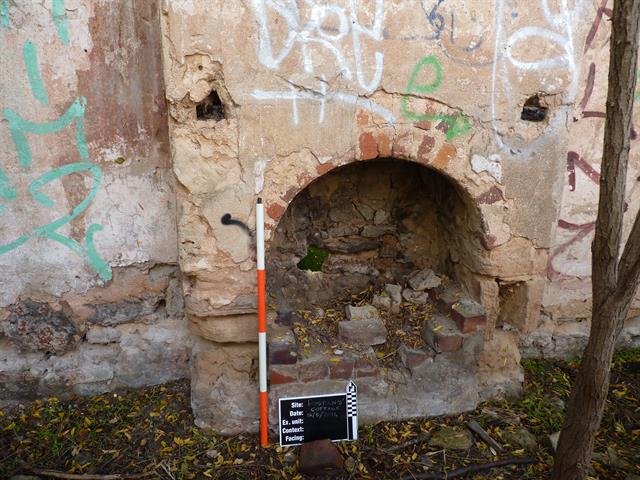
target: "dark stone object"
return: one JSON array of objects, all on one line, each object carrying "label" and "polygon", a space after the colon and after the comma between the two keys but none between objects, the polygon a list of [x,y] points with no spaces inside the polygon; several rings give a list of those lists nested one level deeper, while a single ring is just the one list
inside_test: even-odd
[{"label": "dark stone object", "polygon": [[95,324],[111,326],[138,320],[142,316],[148,315],[154,312],[158,307],[163,297],[158,296],[151,296],[146,298],[137,300],[130,300],[114,303],[86,305],[94,309],[95,312],[88,321]]},{"label": "dark stone object", "polygon": [[22,351],[42,351],[52,353],[62,353],[74,348],[81,338],[79,328],[73,320],[71,309],[66,305],[54,306],[47,303],[42,303],[31,300],[26,300],[10,306],[10,314],[4,329],[6,335],[15,346]]},{"label": "dark stone object", "polygon": [[337,448],[329,439],[323,439],[302,444],[300,448],[300,473],[308,475],[331,475],[341,473],[344,469],[344,460]]}]

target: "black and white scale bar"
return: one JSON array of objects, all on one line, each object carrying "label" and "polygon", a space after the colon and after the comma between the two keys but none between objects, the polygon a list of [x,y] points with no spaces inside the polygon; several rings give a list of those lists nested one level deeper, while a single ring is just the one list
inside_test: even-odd
[{"label": "black and white scale bar", "polygon": [[348,433],[349,440],[357,440],[358,436],[358,429],[357,406],[357,388],[354,382],[351,380],[347,386],[347,411]]}]

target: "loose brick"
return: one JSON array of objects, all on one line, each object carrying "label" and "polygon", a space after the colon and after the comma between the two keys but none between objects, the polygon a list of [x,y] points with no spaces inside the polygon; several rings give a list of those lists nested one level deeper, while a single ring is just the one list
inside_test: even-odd
[{"label": "loose brick", "polygon": [[440,292],[437,296],[438,304],[441,309],[445,312],[449,312],[455,303],[459,302],[462,297],[463,299],[463,293],[461,289],[456,285],[451,285]]},{"label": "loose brick", "polygon": [[458,350],[462,347],[464,338],[454,321],[449,317],[442,315],[435,315],[425,323],[422,332],[422,336],[427,343],[437,352],[453,352]]},{"label": "loose brick", "polygon": [[402,292],[402,297],[408,302],[414,304],[427,304],[428,294],[429,293],[421,291],[415,291],[411,289],[404,289]]},{"label": "loose brick", "polygon": [[426,268],[425,269],[417,271],[410,275],[408,279],[409,286],[416,291],[421,291],[433,289],[439,287],[441,284],[441,279],[435,273],[432,269]]},{"label": "loose brick", "polygon": [[433,360],[433,353],[418,349],[411,348],[403,344],[399,349],[399,355],[404,366],[413,374],[416,369],[422,366],[427,362],[431,363]]},{"label": "loose brick", "polygon": [[269,342],[268,349],[269,363],[276,365],[284,365],[295,364],[298,360],[297,344],[295,336],[291,329],[283,327],[271,327],[268,338]]},{"label": "loose brick", "polygon": [[289,346],[279,345],[275,346],[269,345],[269,361],[271,364],[280,365],[294,364],[298,361],[297,346]]},{"label": "loose brick", "polygon": [[349,343],[364,345],[376,345],[385,343],[387,331],[382,321],[375,319],[366,319],[368,320],[350,321],[342,321],[338,323],[339,340]]},{"label": "loose brick", "polygon": [[379,319],[380,315],[378,311],[374,306],[370,305],[358,306],[348,305],[345,309],[346,316],[348,320],[355,321],[367,320],[372,319]]},{"label": "loose brick", "polygon": [[484,308],[478,303],[469,299],[462,299],[454,304],[451,309],[451,313],[453,320],[457,323],[458,327],[462,333],[469,333],[478,331],[482,329],[486,323],[486,316]]},{"label": "loose brick", "polygon": [[355,361],[355,374],[356,378],[374,377],[380,375],[380,367],[378,358],[376,356],[374,351],[370,348],[367,352],[364,352],[357,357]]}]

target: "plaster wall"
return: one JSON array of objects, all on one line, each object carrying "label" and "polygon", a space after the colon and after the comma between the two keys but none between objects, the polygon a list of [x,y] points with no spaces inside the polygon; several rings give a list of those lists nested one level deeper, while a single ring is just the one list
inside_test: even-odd
[{"label": "plaster wall", "polygon": [[[240,347],[257,339],[252,332],[255,312],[253,239],[242,228],[220,222],[224,214],[253,226],[255,198],[263,197],[267,209],[267,242],[292,200],[317,177],[348,163],[388,157],[420,163],[443,175],[471,199],[481,218],[480,252],[458,266],[467,290],[486,307],[488,319],[481,395],[488,395],[497,383],[517,380],[517,366],[499,380],[497,358],[504,364],[504,351],[509,351],[509,365],[517,365],[518,344],[525,354],[562,356],[577,353],[583,344],[588,314],[588,233],[585,224],[593,220],[602,119],[585,112],[603,103],[607,62],[607,5],[588,1],[482,2],[422,2],[384,1],[280,2],[269,0],[241,2],[165,1],[163,14],[163,46],[172,154],[177,180],[179,259],[185,278],[185,300],[191,329],[204,339],[193,354],[194,405],[223,404],[225,397],[221,381],[200,358],[215,350],[219,363],[243,353],[246,358],[233,360],[236,387],[243,377],[247,392],[255,387],[250,366],[255,360],[255,349]],[[220,408],[199,407],[195,410],[200,423],[238,429],[238,416]],[[225,119],[197,119],[196,108],[214,89],[221,99]],[[523,106],[533,103],[548,113],[541,122],[522,119]],[[632,321],[622,340],[637,343],[638,329]],[[632,154],[631,184],[635,184],[636,154]],[[630,200],[629,216],[637,209],[637,200]],[[501,342],[492,340],[500,329]]]},{"label": "plaster wall", "polygon": [[182,296],[177,263],[175,188],[170,163],[160,49],[159,9],[155,2],[136,1],[50,0],[42,2],[1,1],[0,11],[0,169],[0,403],[31,398],[44,394],[91,393],[127,385],[140,386],[183,377],[187,374],[188,346],[182,315]]},{"label": "plaster wall", "polygon": [[[520,382],[519,355],[569,356],[579,353],[587,338],[590,295],[589,249],[595,217],[608,59],[610,1],[426,1],[380,0],[281,1],[165,0],[161,1],[47,0],[41,3],[0,0],[0,109],[0,403],[66,391],[86,394],[126,386],[139,386],[190,376],[197,423],[230,432],[257,426],[254,243],[246,228],[221,221],[226,215],[253,228],[255,199],[262,197],[266,205],[268,242],[293,199],[316,179],[342,165],[382,158],[419,163],[446,179],[468,200],[482,227],[473,233],[474,253],[453,266],[466,289],[487,311],[487,328],[474,379],[479,399],[502,393]],[[626,231],[640,204],[637,192],[640,158],[634,137],[628,186]],[[215,89],[225,118],[198,119],[196,110]],[[639,344],[638,303],[620,340],[624,345]],[[524,104],[532,101],[548,112],[538,123],[521,119]]]}]

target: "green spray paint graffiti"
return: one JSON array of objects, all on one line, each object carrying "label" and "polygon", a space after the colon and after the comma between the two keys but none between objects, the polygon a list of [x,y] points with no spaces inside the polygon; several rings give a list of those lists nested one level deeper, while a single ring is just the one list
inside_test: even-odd
[{"label": "green spray paint graffiti", "polygon": [[83,97],[78,97],[62,116],[52,122],[39,124],[24,119],[12,109],[6,108],[4,111],[4,118],[8,121],[9,126],[18,155],[19,164],[24,168],[30,168],[32,160],[32,154],[25,133],[30,133],[40,135],[45,135],[60,132],[74,122],[76,126],[76,144],[79,154],[82,159],[88,159],[88,148],[85,137],[84,130],[84,117],[86,105],[86,99]]},{"label": "green spray paint graffiti", "polygon": [[[112,279],[111,268],[98,254],[93,241],[94,234],[103,228],[97,224],[91,224],[87,229],[83,245],[71,238],[61,234],[57,230],[71,222],[87,209],[96,195],[101,182],[102,174],[100,167],[90,162],[75,162],[47,172],[32,182],[28,188],[29,193],[35,201],[47,208],[52,208],[56,204],[42,192],[43,188],[52,182],[74,173],[87,172],[93,177],[93,185],[88,195],[67,214],[45,225],[34,228],[32,232],[4,245],[0,245],[0,256],[20,246],[35,237],[46,238],[57,242],[81,256],[85,257],[90,265],[104,281]],[[85,104],[83,99],[77,99],[62,117],[52,123],[40,124],[26,121],[11,109],[5,109],[5,117],[9,123],[21,167],[28,169],[32,165],[31,152],[24,132],[40,134],[56,133],[76,121],[76,146],[81,158],[88,158],[88,149],[84,136],[83,125]],[[15,200],[17,194],[0,168],[0,196],[6,200]]]},{"label": "green spray paint graffiti", "polygon": [[[422,95],[435,92],[440,86],[444,76],[442,67],[436,56],[426,56],[419,61],[414,68],[411,74],[405,95],[401,99],[401,111],[404,117],[411,121],[438,121],[445,122],[449,127],[446,134],[447,139],[451,140],[457,136],[465,134],[470,131],[472,127],[471,123],[467,117],[461,114],[457,115],[449,115],[438,113],[427,113],[419,114],[412,111],[409,105],[409,99],[411,95],[419,94]],[[431,69],[434,78],[432,82],[428,84],[418,84],[418,76],[427,69]]]},{"label": "green spray paint graffiti", "polygon": [[34,228],[32,232],[19,238],[12,242],[0,246],[0,255],[8,252],[27,242],[31,238],[40,237],[56,241],[81,256],[85,256],[88,262],[104,281],[111,279],[111,270],[108,264],[101,259],[95,248],[93,237],[96,232],[102,230],[102,226],[93,223],[89,226],[85,235],[85,247],[73,239],[56,232],[60,228],[69,223],[87,209],[97,193],[102,176],[101,169],[95,164],[88,162],[76,162],[45,173],[29,185],[28,190],[32,197],[39,203],[48,208],[54,207],[55,203],[41,191],[46,185],[65,176],[84,171],[89,172],[93,178],[93,185],[88,195],[77,205],[73,208],[70,214],[61,217],[45,225]]},{"label": "green spray paint graffiti", "polygon": [[31,41],[27,41],[23,48],[23,57],[27,74],[34,97],[44,105],[48,105],[48,97],[43,83],[38,64],[36,47]]},{"label": "green spray paint graffiti", "polygon": [[9,0],[0,0],[0,25],[4,28],[8,28],[9,26]]},{"label": "green spray paint graffiti", "polygon": [[[99,166],[88,161],[83,161],[65,165],[44,173],[29,184],[28,191],[33,200],[45,208],[55,207],[55,202],[42,191],[52,182],[61,181],[64,177],[84,172],[92,177],[93,184],[88,194],[71,211],[42,226],[38,226],[14,240],[0,245],[0,256],[19,247],[33,238],[44,238],[57,242],[85,259],[104,281],[112,280],[112,269],[101,257],[95,248],[94,235],[103,229],[101,225],[93,224],[88,226],[82,243],[57,231],[62,227],[68,225],[88,208],[96,196],[102,177],[102,172]],[[85,97],[78,97],[60,118],[47,123],[38,123],[27,120],[11,108],[4,108],[3,115],[7,121],[18,157],[18,165],[27,170],[31,168],[33,160],[32,152],[26,134],[45,135],[55,134],[62,131],[71,125],[75,126],[75,146],[81,159],[88,160],[89,154],[84,128],[86,101]],[[36,46],[28,40],[23,47],[23,57],[32,93],[37,100],[48,106],[48,96],[42,80],[40,69],[38,64]],[[64,0],[53,0],[52,13],[60,37],[64,44],[68,42]],[[11,202],[17,200],[17,190],[0,166],[0,200]],[[8,4],[5,0],[0,6],[8,21]],[[5,205],[0,204],[0,215],[6,209]]]},{"label": "green spray paint graffiti", "polygon": [[[67,20],[65,4],[65,0],[52,0],[51,13],[53,21],[60,39],[66,46],[69,42]],[[8,28],[10,24],[9,0],[0,0],[0,26],[3,28]]]},{"label": "green spray paint graffiti", "polygon": [[69,42],[66,13],[65,6],[65,0],[52,0],[52,6],[51,11],[54,23],[56,28],[60,39],[66,46]]}]

